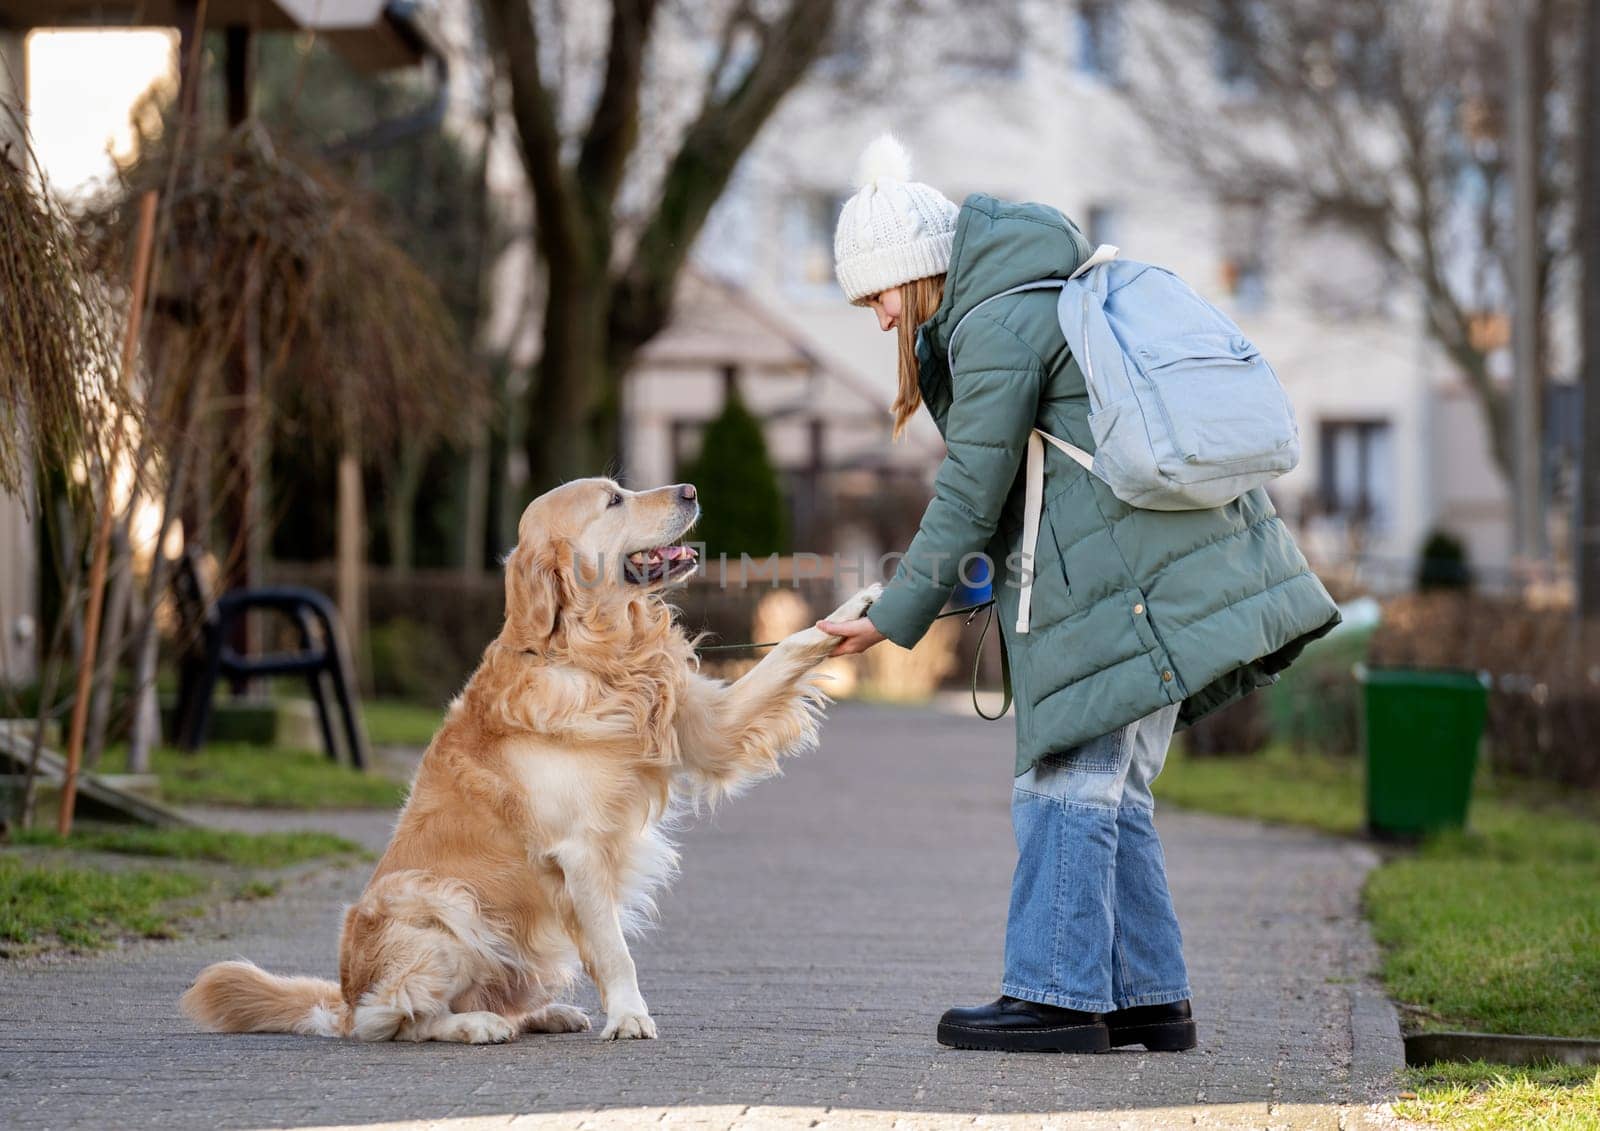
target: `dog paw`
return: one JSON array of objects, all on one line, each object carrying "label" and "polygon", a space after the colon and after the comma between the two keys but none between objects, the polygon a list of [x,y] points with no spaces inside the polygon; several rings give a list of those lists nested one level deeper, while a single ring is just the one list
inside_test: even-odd
[{"label": "dog paw", "polygon": [[529,1015],[523,1022],[523,1031],[533,1033],[568,1033],[588,1031],[592,1026],[588,1013],[577,1007],[564,1004],[551,1004]]},{"label": "dog paw", "polygon": [[602,1039],[608,1040],[631,1039],[654,1039],[657,1035],[656,1022],[645,1012],[620,1012],[608,1016],[607,1023],[601,1035]]},{"label": "dog paw", "polygon": [[[841,639],[813,626],[794,633],[784,641],[784,647],[792,654],[798,653],[806,662],[813,665],[828,657]],[[853,620],[862,617],[881,594],[883,587],[877,583],[859,591],[824,619],[835,622]]]},{"label": "dog paw", "polygon": [[883,593],[883,586],[876,583],[858,591],[824,619],[836,622],[857,619],[863,616]]},{"label": "dog paw", "polygon": [[499,1044],[512,1040],[517,1034],[518,1026],[510,1020],[500,1015],[487,1012],[476,1012],[459,1015],[455,1018],[456,1028],[455,1038],[463,1043],[476,1044]]}]

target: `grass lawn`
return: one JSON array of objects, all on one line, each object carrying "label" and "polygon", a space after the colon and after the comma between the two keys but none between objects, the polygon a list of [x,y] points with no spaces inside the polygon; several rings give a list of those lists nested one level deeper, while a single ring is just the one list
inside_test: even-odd
[{"label": "grass lawn", "polygon": [[[330,761],[320,752],[235,743],[209,744],[194,755],[163,747],[152,752],[152,770],[160,777],[162,799],[175,804],[207,804],[273,808],[396,808],[404,798],[405,785],[373,769],[363,773]],[[126,747],[108,749],[101,767],[108,774],[125,770]]]},{"label": "grass lawn", "polygon": [[1282,747],[1273,747],[1259,755],[1246,758],[1191,758],[1182,753],[1181,744],[1176,744],[1154,788],[1160,800],[1180,807],[1271,822],[1306,826],[1337,834],[1357,834],[1364,826],[1364,796],[1359,766],[1355,760],[1313,755],[1297,755]]},{"label": "grass lawn", "polygon": [[[364,774],[327,760],[321,752],[235,742],[209,744],[194,755],[163,747],[152,752],[152,770],[161,780],[161,798],[169,803],[282,809],[397,808],[404,799],[407,785],[382,772],[382,760]],[[367,701],[361,706],[372,746],[426,747],[442,721],[445,709],[392,700]],[[126,746],[108,748],[100,768],[108,774],[126,770]]]},{"label": "grass lawn", "polygon": [[[56,946],[82,950],[101,948],[126,937],[166,938],[176,936],[181,919],[198,914],[206,902],[224,898],[262,898],[276,892],[276,881],[260,872],[317,859],[357,856],[360,847],[339,837],[316,832],[253,835],[205,829],[155,829],[84,825],[67,841],[41,830],[19,832],[0,854],[0,956],[24,954]],[[161,859],[155,867],[133,866],[96,858],[101,854]]]},{"label": "grass lawn", "polygon": [[1364,903],[1384,953],[1383,973],[1392,997],[1415,1010],[1411,1022],[1423,1028],[1462,1027],[1481,1031],[1600,1037],[1600,823],[1554,810],[1526,809],[1507,801],[1485,800],[1475,816],[1473,833],[1438,837],[1412,853],[1389,859],[1368,881]]},{"label": "grass lawn", "polygon": [[26,953],[55,941],[74,949],[98,948],[121,936],[172,937],[176,934],[174,920],[181,911],[173,902],[208,890],[210,881],[193,873],[145,870],[109,871],[65,865],[25,862],[8,853],[0,855],[0,953]]},{"label": "grass lawn", "polygon": [[190,861],[205,861],[249,868],[285,867],[317,859],[361,854],[360,846],[332,834],[313,831],[279,832],[252,834],[205,828],[152,829],[143,827],[82,825],[69,840],[48,831],[36,829],[19,832],[11,837],[14,844]]},{"label": "grass lawn", "polygon": [[1600,1131],[1600,1069],[1567,1067],[1509,1068],[1478,1063],[1465,1065],[1443,1064],[1406,1072],[1416,1098],[1399,1101],[1394,1108],[1402,1118],[1428,1122],[1448,1131],[1497,1131],[1504,1128],[1536,1128],[1547,1131]]},{"label": "grass lawn", "polygon": [[369,700],[362,703],[362,711],[370,741],[375,746],[407,746],[426,747],[443,721],[445,706],[432,707],[399,700]]},{"label": "grass lawn", "polygon": [[[1512,783],[1486,784],[1475,798],[1469,833],[1436,837],[1414,851],[1392,851],[1368,880],[1364,904],[1384,953],[1382,973],[1391,995],[1406,1008],[1408,1026],[1570,1036],[1600,1036],[1600,822],[1593,809]],[[1364,820],[1360,761],[1272,750],[1258,757],[1192,759],[1176,753],[1155,786],[1158,797],[1173,805],[1347,833],[1359,832]]]}]

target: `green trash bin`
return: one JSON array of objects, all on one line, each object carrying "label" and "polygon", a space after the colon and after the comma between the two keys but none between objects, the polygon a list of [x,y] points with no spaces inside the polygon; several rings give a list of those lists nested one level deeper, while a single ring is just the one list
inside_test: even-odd
[{"label": "green trash bin", "polygon": [[1364,685],[1364,740],[1366,752],[1368,829],[1374,836],[1411,839],[1439,829],[1464,827],[1487,709],[1488,678],[1472,672],[1391,668],[1358,668],[1357,675]]}]

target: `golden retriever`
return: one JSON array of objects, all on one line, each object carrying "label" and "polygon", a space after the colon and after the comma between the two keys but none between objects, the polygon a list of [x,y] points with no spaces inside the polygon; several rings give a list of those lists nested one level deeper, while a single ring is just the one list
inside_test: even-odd
[{"label": "golden retriever", "polygon": [[[559,1001],[581,965],[597,986],[606,1015],[604,1038],[656,1037],[624,935],[653,910],[652,893],[675,869],[676,854],[661,828],[675,801],[712,801],[776,770],[781,757],[815,745],[824,698],[809,674],[838,641],[813,627],[789,636],[732,685],[697,673],[692,641],[675,622],[662,590],[696,570],[694,550],[679,544],[700,514],[695,489],[687,484],[634,493],[606,478],[568,483],[534,500],[521,516],[517,546],[506,561],[506,620],[427,749],[390,843],[360,900],[346,911],[340,948],[340,982],[275,976],[244,960],[207,967],[181,1000],[184,1011],[206,1029],[421,1041],[503,1042],[521,1033],[587,1030],[585,1012]],[[865,588],[831,616],[847,620],[862,615],[880,589]]]}]

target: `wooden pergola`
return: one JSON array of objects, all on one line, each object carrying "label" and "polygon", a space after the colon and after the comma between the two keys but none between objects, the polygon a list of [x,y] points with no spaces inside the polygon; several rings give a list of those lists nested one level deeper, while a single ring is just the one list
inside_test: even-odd
[{"label": "wooden pergola", "polygon": [[[357,69],[373,72],[403,68],[439,54],[413,0],[0,0],[0,40],[12,39],[11,51],[0,45],[16,89],[13,96],[20,102],[25,90],[25,53],[19,50],[21,36],[35,29],[104,28],[175,28],[180,34],[180,90],[187,90],[194,34],[198,30],[217,30],[226,35],[225,65],[230,126],[244,120],[249,115],[251,80],[251,39],[257,32],[314,32]],[[180,95],[180,105],[189,106],[188,97]]]},{"label": "wooden pergola", "polygon": [[428,34],[418,19],[417,5],[407,0],[0,0],[0,31],[23,32],[39,28],[104,27],[168,27],[189,35],[203,16],[206,28],[247,33],[314,31],[353,65],[369,72],[412,66],[427,55]]}]

